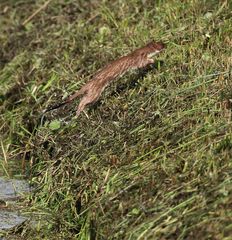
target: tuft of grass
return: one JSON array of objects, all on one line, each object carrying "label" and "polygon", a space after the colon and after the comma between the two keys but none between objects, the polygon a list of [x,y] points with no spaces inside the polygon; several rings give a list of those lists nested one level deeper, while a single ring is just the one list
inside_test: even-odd
[{"label": "tuft of grass", "polygon": [[[11,0],[1,2],[0,26],[2,33],[0,37],[0,80],[0,117],[1,163],[6,161],[15,163],[30,164],[28,175],[38,190],[31,197],[31,205],[25,209],[25,213],[31,213],[37,220],[36,227],[26,226],[20,236],[26,239],[195,239],[229,239],[231,235],[232,167],[231,158],[232,134],[231,121],[232,95],[231,74],[232,66],[231,51],[232,37],[231,4],[227,1],[135,1],[84,1],[62,0],[52,1],[22,28],[22,23],[47,1],[41,0],[33,2]],[[61,108],[42,116],[42,111],[51,105],[58,102],[81,87],[96,71],[111,60],[128,53],[152,39],[167,42],[167,49],[158,57],[156,66],[147,72],[134,72],[127,74],[109,86],[98,103],[86,109],[89,119],[83,113],[78,119],[74,118],[76,103]],[[7,173],[11,167],[1,164],[4,168]]]}]

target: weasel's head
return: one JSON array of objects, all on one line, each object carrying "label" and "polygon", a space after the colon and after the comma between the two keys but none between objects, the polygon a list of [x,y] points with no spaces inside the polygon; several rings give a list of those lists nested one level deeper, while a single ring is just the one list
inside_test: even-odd
[{"label": "weasel's head", "polygon": [[154,63],[154,59],[151,58],[155,55],[156,55],[161,52],[165,48],[165,44],[161,42],[158,42],[152,41],[143,47],[134,51],[133,56],[137,56],[139,60],[138,66],[141,67],[143,67],[149,64],[150,64]]},{"label": "weasel's head", "polygon": [[147,58],[150,59],[155,55],[159,53],[164,50],[165,46],[165,44],[161,42],[155,42],[153,41],[149,43],[144,47],[146,48]]},{"label": "weasel's head", "polygon": [[154,63],[154,59],[152,59],[153,56],[161,52],[165,47],[164,43],[160,42],[156,42],[152,41],[143,47],[138,49],[133,52],[132,53],[130,56],[134,63],[134,67],[136,68],[140,68],[145,67],[150,64],[152,64]]}]

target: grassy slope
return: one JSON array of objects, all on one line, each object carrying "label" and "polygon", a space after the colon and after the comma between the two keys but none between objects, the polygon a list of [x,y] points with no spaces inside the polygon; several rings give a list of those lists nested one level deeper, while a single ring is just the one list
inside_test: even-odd
[{"label": "grassy slope", "polygon": [[[0,27],[3,31],[0,36],[0,81],[1,106],[0,125],[1,137],[7,158],[31,160],[34,164],[33,173],[33,181],[39,184],[40,188],[34,197],[32,210],[47,214],[50,223],[40,231],[38,239],[44,238],[52,239],[51,231],[58,232],[61,239],[75,236],[84,239],[229,239],[232,233],[232,186],[232,153],[231,116],[232,98],[231,71],[232,22],[230,1],[187,1],[183,4],[178,1],[94,1],[90,4],[86,1],[60,0],[52,2],[23,28],[19,25],[42,5],[44,1],[11,1],[1,1]],[[100,102],[87,110],[89,119],[83,114],[77,119],[73,118],[76,103],[47,114],[44,124],[40,124],[40,114],[43,109],[78,89],[99,68],[109,61],[142,45],[151,39],[158,39],[168,43],[166,51],[159,56],[157,67],[146,74],[128,74],[109,87],[103,95]],[[50,130],[49,123],[53,120],[60,120],[61,126],[56,130]],[[34,232],[28,230],[23,233],[30,239]]]}]

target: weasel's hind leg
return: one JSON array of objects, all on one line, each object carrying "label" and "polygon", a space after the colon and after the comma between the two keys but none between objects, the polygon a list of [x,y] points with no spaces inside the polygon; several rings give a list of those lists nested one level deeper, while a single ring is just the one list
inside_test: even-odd
[{"label": "weasel's hind leg", "polygon": [[81,100],[79,104],[76,112],[76,116],[78,117],[83,110],[84,110],[87,105],[93,102],[92,98],[91,100],[90,98],[87,94],[86,96],[84,96]]}]

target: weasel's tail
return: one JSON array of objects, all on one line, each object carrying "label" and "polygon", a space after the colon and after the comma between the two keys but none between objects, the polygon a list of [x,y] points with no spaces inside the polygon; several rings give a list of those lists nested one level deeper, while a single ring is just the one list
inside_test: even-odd
[{"label": "weasel's tail", "polygon": [[43,113],[50,112],[48,111],[54,110],[61,107],[62,106],[67,104],[71,102],[76,98],[84,94],[85,94],[86,90],[83,88],[80,89],[80,90],[76,92],[72,95],[68,97],[65,101],[54,105],[46,109],[45,109]]},{"label": "weasel's tail", "polygon": [[54,110],[68,103],[65,101],[61,103],[59,103],[48,108],[43,111],[43,113],[46,113],[52,110]]}]

